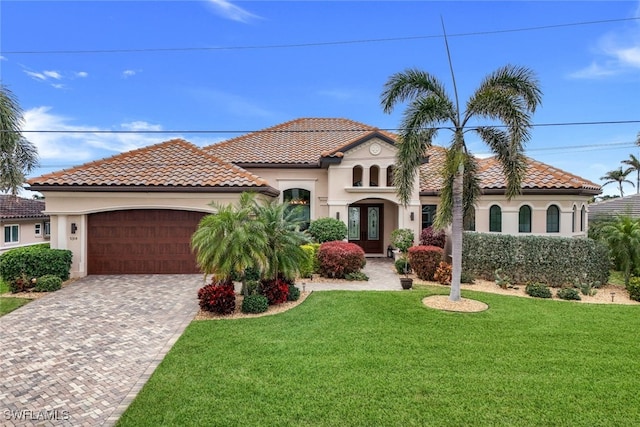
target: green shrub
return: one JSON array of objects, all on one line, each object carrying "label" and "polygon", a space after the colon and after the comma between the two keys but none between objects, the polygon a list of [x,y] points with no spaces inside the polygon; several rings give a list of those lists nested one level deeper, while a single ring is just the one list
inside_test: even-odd
[{"label": "green shrub", "polygon": [[640,301],[640,277],[631,277],[628,285],[626,288],[629,293],[629,298],[632,300],[636,301]]},{"label": "green shrub", "polygon": [[317,243],[321,243],[345,239],[347,235],[347,228],[346,224],[339,220],[328,217],[320,218],[311,222],[308,231]]},{"label": "green shrub", "polygon": [[574,288],[561,288],[557,293],[558,298],[566,300],[581,300],[581,298],[578,290]]},{"label": "green shrub", "polygon": [[317,249],[315,245],[307,244],[301,246],[301,248],[305,254],[304,262],[300,266],[300,276],[304,278],[310,278],[315,271],[315,267],[316,251]]},{"label": "green shrub", "polygon": [[266,296],[258,294],[253,294],[255,295],[250,295],[244,298],[241,307],[241,311],[244,313],[262,313],[267,311],[269,306],[268,301]]},{"label": "green shrub", "polygon": [[551,291],[547,285],[540,283],[531,283],[526,286],[525,292],[529,295],[533,297],[540,298],[551,298],[552,296]]},{"label": "green shrub", "polygon": [[406,254],[409,248],[413,245],[414,241],[414,235],[412,230],[407,228],[402,229],[396,229],[392,231],[391,236],[391,240],[392,244],[395,248],[399,249],[401,253]]},{"label": "green shrub", "polygon": [[10,282],[15,280],[23,275],[30,277],[39,277],[50,274],[57,275],[62,281],[69,279],[72,257],[72,252],[68,250],[50,249],[48,244],[42,244],[12,249],[6,252],[0,256],[0,275],[4,281]]},{"label": "green shrub", "polygon": [[363,272],[359,271],[360,272],[355,272],[349,273],[345,275],[345,279],[349,281],[368,281],[369,277]]},{"label": "green shrub", "polygon": [[398,274],[406,274],[411,273],[411,267],[408,259],[403,257],[399,258],[394,262],[395,268]]},{"label": "green shrub", "polygon": [[431,281],[434,279],[434,274],[440,262],[442,261],[444,253],[443,249],[435,246],[414,246],[409,249],[409,261],[413,270],[420,279]]},{"label": "green shrub", "polygon": [[538,236],[516,236],[491,233],[463,232],[463,269],[477,277],[488,280],[495,280],[495,270],[509,271],[512,284],[524,284],[534,282],[539,282],[555,287],[574,284],[576,280],[583,282],[592,282],[600,286],[607,283],[610,266],[608,248],[601,243],[587,238],[573,238]]},{"label": "green shrub", "polygon": [[473,284],[475,280],[473,274],[463,270],[461,273],[461,283],[469,284]]},{"label": "green shrub", "polygon": [[592,296],[596,295],[597,291],[593,283],[581,283],[578,281],[576,281],[576,285],[580,290],[583,295],[588,296]]},{"label": "green shrub", "polygon": [[287,301],[297,301],[300,297],[300,291],[298,287],[293,284],[289,284],[289,291],[287,299]]},{"label": "green shrub", "polygon": [[35,287],[36,278],[31,278],[23,274],[22,275],[12,280],[8,281],[10,291],[13,293],[25,292],[29,291]]},{"label": "green shrub", "polygon": [[52,292],[61,289],[62,285],[62,280],[58,276],[52,275],[45,275],[37,278],[35,286],[33,291],[40,292]]}]

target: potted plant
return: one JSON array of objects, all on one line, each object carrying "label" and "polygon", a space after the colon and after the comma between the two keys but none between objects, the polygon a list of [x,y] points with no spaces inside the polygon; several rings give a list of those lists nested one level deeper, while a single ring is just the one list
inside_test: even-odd
[{"label": "potted plant", "polygon": [[396,266],[401,265],[404,275],[400,280],[403,289],[411,289],[413,281],[413,279],[409,277],[410,267],[407,256],[408,249],[413,245],[414,239],[413,231],[405,228],[406,229],[397,229],[392,232],[391,237],[393,246],[400,251],[400,257],[396,262]]}]

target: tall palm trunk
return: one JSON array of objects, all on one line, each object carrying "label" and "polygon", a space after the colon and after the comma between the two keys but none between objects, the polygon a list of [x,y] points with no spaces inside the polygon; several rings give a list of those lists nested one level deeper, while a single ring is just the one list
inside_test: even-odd
[{"label": "tall palm trunk", "polygon": [[461,298],[460,283],[461,279],[462,257],[463,217],[463,186],[464,166],[462,162],[454,176],[452,188],[452,230],[451,234],[452,242],[452,276],[450,293],[449,298],[452,301],[459,301]]}]

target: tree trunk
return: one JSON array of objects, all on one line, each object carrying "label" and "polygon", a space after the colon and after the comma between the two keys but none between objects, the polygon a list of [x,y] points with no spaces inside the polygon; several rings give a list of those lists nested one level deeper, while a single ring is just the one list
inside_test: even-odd
[{"label": "tree trunk", "polygon": [[463,183],[464,167],[461,163],[457,172],[454,176],[452,191],[452,230],[451,234],[452,244],[452,273],[451,288],[449,298],[452,301],[459,301],[461,298],[460,284],[462,264],[462,243],[463,221]]}]

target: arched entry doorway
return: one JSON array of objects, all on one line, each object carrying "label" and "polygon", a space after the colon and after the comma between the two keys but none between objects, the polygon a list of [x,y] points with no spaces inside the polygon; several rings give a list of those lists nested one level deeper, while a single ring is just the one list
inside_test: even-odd
[{"label": "arched entry doorway", "polygon": [[383,252],[384,248],[383,240],[384,224],[384,204],[380,203],[367,203],[363,202],[361,203],[349,205],[348,210],[348,238],[349,242],[359,245],[367,253],[378,254]]}]

